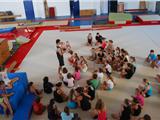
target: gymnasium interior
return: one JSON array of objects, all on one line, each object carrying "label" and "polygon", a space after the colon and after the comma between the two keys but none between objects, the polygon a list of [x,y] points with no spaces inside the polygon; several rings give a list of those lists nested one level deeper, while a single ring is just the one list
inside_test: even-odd
[{"label": "gymnasium interior", "polygon": [[[71,89],[75,89],[80,86],[85,87],[95,71],[100,68],[104,68],[105,63],[103,64],[97,62],[89,59],[91,55],[91,48],[98,49],[102,44],[96,45],[96,37],[97,33],[104,37],[105,41],[112,41],[114,48],[118,47],[127,51],[128,56],[134,58],[135,60],[133,64],[135,68],[134,74],[128,79],[121,76],[121,71],[115,71],[112,65],[112,78],[115,84],[113,90],[102,90],[101,87],[102,81],[99,86],[95,91],[95,100],[89,100],[91,106],[90,110],[83,111],[79,105],[75,108],[70,108],[70,113],[78,114],[79,118],[75,119],[67,119],[61,118],[53,120],[160,120],[159,112],[160,108],[160,41],[159,37],[160,31],[160,0],[0,0],[0,75],[5,72],[5,74],[9,80],[18,77],[18,80],[12,84],[12,88],[8,90],[5,94],[9,93],[13,93],[11,96],[7,97],[0,92],[0,120],[52,120],[48,118],[48,105],[51,99],[54,99],[54,91],[58,82],[61,82],[65,94],[69,95]],[[65,44],[67,40],[70,44],[70,49],[79,56],[83,56],[87,64],[87,71],[83,72],[83,70],[80,71],[81,75],[80,80],[74,80],[74,87],[69,87],[64,84],[58,72],[59,64],[56,53],[57,53],[57,47],[56,42],[58,38]],[[138,89],[144,79],[148,80],[148,84],[152,89],[152,94],[149,98],[144,96],[144,104],[141,108],[141,113],[134,117],[131,109],[130,119],[121,119],[114,116],[115,113],[121,116],[121,107],[125,99],[131,100],[135,94],[135,89]],[[28,84],[32,81],[37,88],[42,91],[41,102],[47,109],[40,115],[35,114],[33,105],[37,97],[36,95],[29,93]],[[92,113],[95,108],[96,103],[98,99],[103,100],[106,118],[93,118]],[[66,67],[70,73],[74,73],[74,67],[69,62],[70,52],[65,51],[63,55],[64,59],[64,67]],[[46,94],[43,89],[43,80],[46,75],[53,86],[53,90],[51,94]],[[60,112],[60,117],[64,111],[64,107],[68,105],[69,100],[59,103],[55,101],[55,104]],[[158,57],[153,61],[154,65],[145,59],[150,57],[150,50],[154,50],[154,54]],[[8,108],[4,109],[1,103],[8,107],[4,101],[5,97],[7,99],[13,111],[13,115]],[[88,34],[92,33],[92,45],[87,45]],[[103,81],[109,79],[105,70]],[[148,115],[152,119],[145,119],[144,115]],[[5,83],[6,78],[2,79],[1,78]],[[0,91],[4,90],[0,86]]]}]

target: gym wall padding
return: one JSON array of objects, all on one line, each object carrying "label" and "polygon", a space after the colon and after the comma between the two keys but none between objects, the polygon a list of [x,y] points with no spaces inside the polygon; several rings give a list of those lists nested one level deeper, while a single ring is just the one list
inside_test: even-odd
[{"label": "gym wall padding", "polygon": [[108,7],[109,9],[110,14],[112,12],[117,12],[118,1],[116,0],[109,0],[109,4],[108,5],[110,6]]},{"label": "gym wall padding", "polygon": [[75,18],[80,16],[80,11],[79,0],[70,0],[70,10],[71,16],[73,16]]},{"label": "gym wall padding", "polygon": [[28,20],[34,20],[35,18],[34,10],[33,5],[33,4],[32,0],[25,0],[23,1],[24,5],[24,7],[27,21]]}]

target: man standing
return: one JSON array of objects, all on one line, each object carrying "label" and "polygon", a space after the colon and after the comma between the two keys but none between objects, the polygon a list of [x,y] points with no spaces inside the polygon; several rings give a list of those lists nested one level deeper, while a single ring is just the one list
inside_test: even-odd
[{"label": "man standing", "polygon": [[63,65],[64,67],[64,60],[63,56],[64,52],[62,48],[61,47],[60,43],[61,43],[60,39],[57,39],[56,41],[56,45],[57,49],[56,52],[59,63],[58,73],[60,73],[60,71],[62,68]]}]

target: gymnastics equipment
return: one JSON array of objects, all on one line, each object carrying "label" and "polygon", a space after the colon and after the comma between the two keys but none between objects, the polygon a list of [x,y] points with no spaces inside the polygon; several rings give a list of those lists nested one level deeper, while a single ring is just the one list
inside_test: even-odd
[{"label": "gymnastics equipment", "polygon": [[131,24],[132,20],[132,15],[128,13],[110,13],[109,16],[109,23],[112,24]]},{"label": "gymnastics equipment", "polygon": [[[9,79],[13,79],[13,78],[17,77],[20,79],[18,80],[14,83],[13,84],[13,88],[6,91],[9,93],[13,93],[11,92],[15,93],[9,98],[9,101],[11,105],[14,112],[14,114],[12,120],[29,120],[30,118],[32,107],[32,105],[34,101],[36,96],[31,93],[30,93],[26,90],[28,90],[28,81],[27,74],[24,72],[19,72],[15,73],[9,73],[7,74]],[[4,114],[4,112],[1,106],[0,109],[0,113],[3,114]]]}]

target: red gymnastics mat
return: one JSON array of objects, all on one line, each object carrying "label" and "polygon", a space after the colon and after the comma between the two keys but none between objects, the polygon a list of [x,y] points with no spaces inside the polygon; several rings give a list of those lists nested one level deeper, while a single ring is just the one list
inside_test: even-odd
[{"label": "red gymnastics mat", "polygon": [[[22,62],[25,57],[28,53],[34,44],[38,39],[41,34],[44,30],[54,30],[59,28],[55,27],[51,26],[53,27],[43,27],[35,28],[34,32],[28,37],[32,40],[28,43],[24,44],[19,47],[15,54],[12,55],[14,56],[11,56],[9,60],[6,62],[5,67],[5,68],[9,68],[11,64],[15,61],[18,63],[16,64],[15,68],[19,68],[18,67]],[[13,70],[12,72],[14,72]]]},{"label": "red gymnastics mat", "polygon": [[157,14],[153,15],[137,15],[137,20],[142,24],[160,24],[160,15],[155,15]]}]

